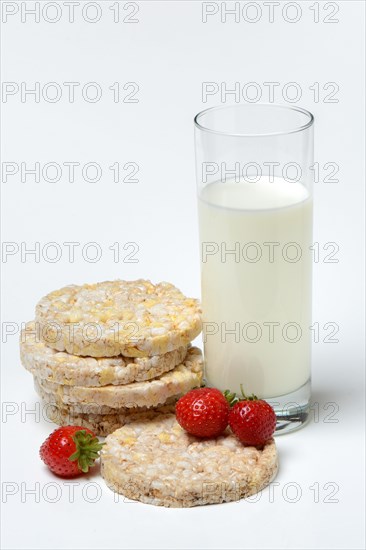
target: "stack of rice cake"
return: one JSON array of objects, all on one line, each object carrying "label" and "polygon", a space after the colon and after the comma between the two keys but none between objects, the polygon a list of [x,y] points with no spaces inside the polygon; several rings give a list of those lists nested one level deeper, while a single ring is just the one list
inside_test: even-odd
[{"label": "stack of rice cake", "polygon": [[80,286],[72,285],[50,293],[37,303],[35,321],[30,321],[22,332],[20,341],[21,359],[23,366],[33,374],[36,391],[43,400],[48,418],[60,425],[72,424],[88,427],[98,435],[103,436],[132,421],[162,413],[173,412],[176,399],[191,389],[201,385],[203,373],[202,351],[195,347],[190,347],[190,343],[201,331],[201,313],[198,301],[185,296],[171,284],[163,282],[155,285],[146,280],[126,281],[118,280]]}]

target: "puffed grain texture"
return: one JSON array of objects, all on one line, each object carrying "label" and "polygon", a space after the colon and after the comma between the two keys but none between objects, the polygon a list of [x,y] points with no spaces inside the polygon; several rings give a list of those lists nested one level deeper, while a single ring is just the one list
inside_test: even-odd
[{"label": "puffed grain texture", "polygon": [[[121,406],[116,408],[91,402],[85,403],[79,403],[65,404],[57,393],[47,392],[41,386],[38,379],[34,377],[34,385],[36,392],[41,399],[47,411],[49,407],[55,407],[60,410],[73,416],[81,415],[86,417],[91,416],[98,416],[126,414],[130,412],[137,411],[154,409],[156,407],[147,405],[143,407],[139,407],[132,402],[128,404],[130,406]],[[159,404],[159,407],[175,403],[183,394],[178,394],[170,397],[163,403]]]},{"label": "puffed grain texture", "polygon": [[131,422],[140,420],[149,421],[156,417],[156,415],[164,413],[174,413],[175,404],[173,403],[150,409],[145,408],[123,409],[116,413],[102,414],[86,414],[74,412],[72,408],[60,408],[54,405],[49,404],[45,409],[45,414],[49,420],[61,426],[70,425],[80,426],[91,429],[98,436],[104,437],[112,433],[119,428]]},{"label": "puffed grain texture", "polygon": [[187,352],[188,347],[184,346],[164,354],[150,357],[132,358],[122,356],[97,358],[93,357],[83,357],[69,354],[65,352],[60,352],[48,346],[38,338],[35,321],[26,324],[25,329],[21,331],[20,340],[20,357],[23,366],[39,378],[63,385],[90,386],[96,387],[108,385],[123,385],[138,381],[145,381],[158,377],[172,369],[183,361]]},{"label": "puffed grain texture", "polygon": [[57,396],[61,402],[67,405],[80,404],[87,405],[93,404],[102,405],[113,408],[130,407],[158,406],[177,394],[183,394],[190,390],[201,385],[203,374],[203,362],[201,350],[193,346],[188,351],[183,363],[177,366],[172,370],[155,379],[143,382],[136,382],[120,386],[110,385],[99,387],[68,386],[54,383],[35,377],[37,384],[46,392]]},{"label": "puffed grain texture", "polygon": [[260,491],[274,479],[278,468],[276,445],[273,439],[267,442],[262,449],[242,445],[228,429],[222,436],[212,439],[200,439],[190,435],[180,427],[173,414],[165,414],[148,421],[140,420],[127,425],[108,436],[101,454],[101,472],[108,486],[113,490],[131,499],[150,504],[169,507],[188,507],[234,501],[248,497]]},{"label": "puffed grain texture", "polygon": [[40,326],[40,336],[47,345],[59,351],[66,351],[70,354],[97,357],[106,357],[122,355],[132,357],[159,355],[187,345],[201,332],[202,324],[200,306],[198,300],[185,297],[176,287],[164,281],[155,285],[149,281],[140,279],[135,281],[127,281],[117,280],[79,286],[71,285],[50,293],[40,300],[36,307],[36,321]]}]

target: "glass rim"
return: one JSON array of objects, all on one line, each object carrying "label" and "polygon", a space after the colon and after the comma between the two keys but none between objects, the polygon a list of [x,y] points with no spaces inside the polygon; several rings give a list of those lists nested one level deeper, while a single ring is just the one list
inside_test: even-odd
[{"label": "glass rim", "polygon": [[[297,106],[291,106],[273,103],[257,103],[229,105],[219,105],[208,108],[201,111],[194,117],[194,121],[195,127],[204,132],[231,137],[245,137],[249,138],[260,137],[267,137],[291,134],[303,131],[311,127],[314,122],[314,115],[309,111]],[[250,107],[255,107],[261,106],[299,112],[306,116],[308,120],[305,124],[295,127],[292,129],[273,132],[254,132],[244,133],[246,132],[235,133],[217,130],[207,127],[199,123],[199,118],[210,112],[226,109],[237,109],[243,107]]]}]

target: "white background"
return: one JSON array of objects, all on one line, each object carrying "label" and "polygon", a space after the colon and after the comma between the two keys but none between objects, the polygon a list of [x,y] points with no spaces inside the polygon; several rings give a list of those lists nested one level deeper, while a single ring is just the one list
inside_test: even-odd
[{"label": "white background", "polygon": [[[89,183],[76,168],[74,183],[68,181],[67,170],[56,184],[28,175],[23,183],[19,172],[2,183],[2,240],[13,245],[14,255],[3,256],[2,318],[4,331],[14,331],[13,335],[3,334],[2,381],[2,536],[5,549],[122,548],[363,548],[362,520],[364,515],[363,294],[363,250],[364,58],[364,2],[353,1],[330,3],[297,2],[293,8],[276,7],[273,23],[269,22],[269,7],[258,1],[251,10],[263,10],[256,24],[229,16],[225,24],[218,13],[202,23],[202,2],[139,2],[136,24],[121,21],[134,9],[120,2],[120,22],[113,23],[112,1],[99,2],[101,17],[97,23],[86,22],[82,15],[83,1],[75,10],[75,23],[69,23],[69,12],[63,2],[59,2],[60,21],[49,23],[58,13],[51,5],[37,24],[31,14],[21,21],[22,2],[2,2],[20,9],[3,24],[3,80],[32,88],[39,81],[41,92],[39,104],[29,94],[22,103],[21,92],[3,97],[3,161],[27,164],[57,162],[99,163],[103,172],[100,182]],[[299,88],[302,96],[294,103],[315,113],[315,160],[322,165],[330,161],[339,164],[338,183],[319,182],[315,187],[314,241],[320,244],[320,261],[314,264],[314,320],[322,326],[329,321],[339,324],[338,343],[324,344],[325,331],[320,331],[320,342],[313,346],[314,421],[298,433],[277,438],[281,467],[275,484],[263,491],[258,501],[177,510],[115,500],[97,472],[77,482],[72,499],[69,486],[51,475],[39,460],[37,449],[54,426],[36,414],[27,413],[37,402],[30,376],[19,366],[17,325],[32,318],[36,301],[50,290],[72,283],[139,277],[172,281],[188,295],[200,296],[192,118],[200,109],[224,102],[219,93],[202,101],[202,82],[226,82],[229,89],[238,81],[244,92],[240,102],[252,100],[256,90],[244,85],[255,81],[265,102],[270,100],[265,82],[277,82],[274,101],[287,104]],[[114,162],[139,164],[138,183],[114,183],[110,167]],[[126,82],[138,83],[137,103],[114,102],[110,86],[119,81],[122,98],[133,89],[122,90]],[[88,82],[97,82],[102,91],[102,98],[93,104],[82,98],[81,90]],[[81,255],[82,246],[93,241],[99,244],[103,257],[94,264]],[[63,96],[55,103],[43,99],[42,90],[49,81],[60,85]],[[330,241],[339,244],[338,263],[325,263],[322,247]],[[50,241],[60,244],[62,258],[53,264],[41,250]],[[138,243],[137,263],[122,261],[133,248],[121,249],[128,242]],[[21,247],[32,248],[39,241],[42,255],[21,257]],[[69,102],[66,82],[78,82],[74,103]],[[79,242],[72,264],[64,242]],[[120,242],[122,258],[115,263],[110,245]],[[323,89],[330,81],[339,87],[331,103],[324,101],[334,86]],[[85,14],[90,20],[97,14],[92,6]],[[319,23],[314,22],[314,8],[319,7]],[[255,11],[247,11],[245,19],[255,19]],[[324,23],[325,16],[339,20],[335,23]],[[314,83],[319,83],[319,97],[314,96]],[[228,105],[236,100],[232,95],[225,98]],[[300,13],[297,23],[285,21],[294,17]],[[292,81],[297,87],[285,88]]]}]

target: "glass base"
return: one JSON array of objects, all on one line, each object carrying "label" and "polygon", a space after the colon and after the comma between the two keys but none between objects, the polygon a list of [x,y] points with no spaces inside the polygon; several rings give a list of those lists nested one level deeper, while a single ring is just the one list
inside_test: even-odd
[{"label": "glass base", "polygon": [[276,414],[277,420],[275,435],[287,434],[301,428],[309,422],[310,418],[310,413],[311,384],[310,380],[299,389],[291,393],[273,398],[266,399],[274,409]]}]

